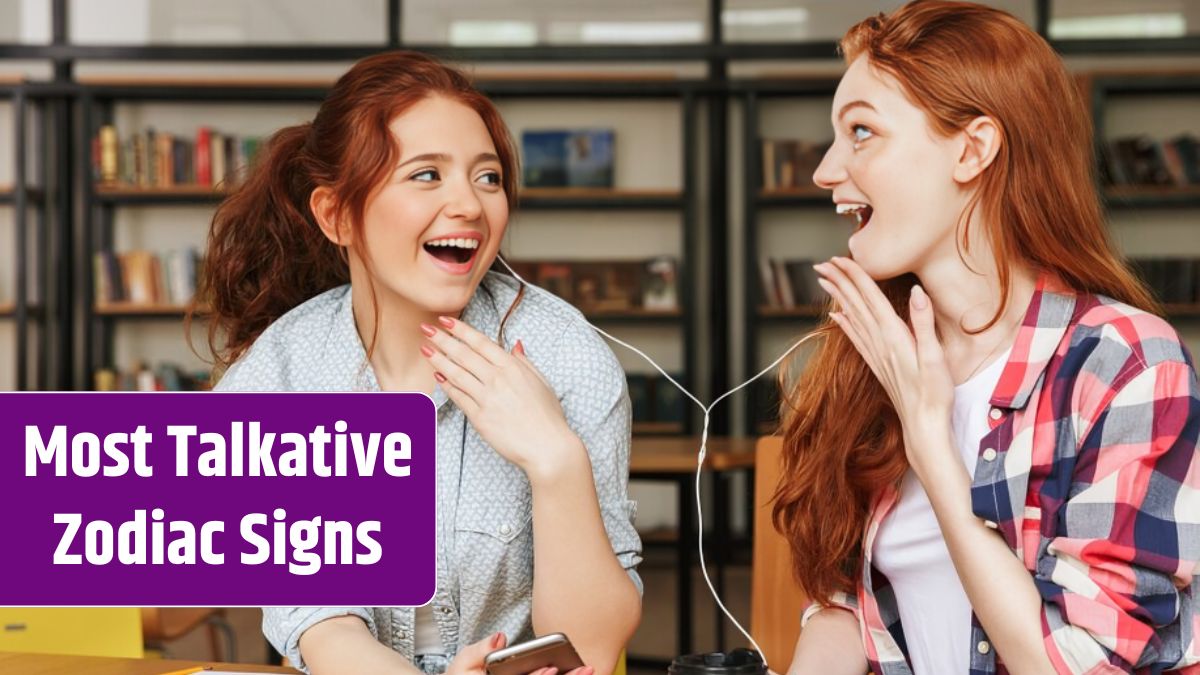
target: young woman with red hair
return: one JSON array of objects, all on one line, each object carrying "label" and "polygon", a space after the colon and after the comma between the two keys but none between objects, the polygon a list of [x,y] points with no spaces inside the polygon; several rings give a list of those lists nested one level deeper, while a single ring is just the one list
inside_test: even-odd
[{"label": "young woman with red hair", "polygon": [[848,65],[831,109],[836,139],[813,177],[859,223],[844,257],[816,266],[833,302],[824,338],[784,405],[784,474],[773,506],[776,526],[790,538],[796,579],[811,598],[791,673],[1070,673],[1200,671],[1195,574],[1200,553],[1200,398],[1192,359],[1143,284],[1130,273],[1109,240],[1094,183],[1091,126],[1076,85],[1048,44],[1012,15],[974,3],[917,1],[854,25],[840,43]]},{"label": "young woman with red hair", "polygon": [[513,278],[490,272],[517,198],[518,158],[496,107],[459,72],[421,54],[394,51],[360,60],[336,83],[312,121],[278,131],[243,185],[217,210],[210,239],[202,294],[212,305],[209,342],[224,372],[218,391],[419,391],[429,393],[437,406],[437,591],[425,608],[352,607],[264,608],[264,632],[296,666],[314,673],[441,673],[483,675],[483,656],[506,643],[550,632],[566,632],[588,666],[574,675],[609,674],[640,617],[639,544],[627,491],[631,412],[623,373],[612,353],[571,306],[545,293],[528,294]]}]

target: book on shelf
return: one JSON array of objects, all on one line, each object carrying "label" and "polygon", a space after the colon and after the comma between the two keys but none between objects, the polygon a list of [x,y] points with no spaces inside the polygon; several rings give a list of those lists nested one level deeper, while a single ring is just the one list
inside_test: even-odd
[{"label": "book on shelf", "polygon": [[656,312],[671,312],[679,310],[678,285],[675,260],[667,256],[661,256],[648,260],[596,261],[510,261],[516,273],[529,282],[559,296],[585,313]]},{"label": "book on shelf", "polygon": [[228,187],[238,182],[255,159],[261,143],[258,137],[225,134],[206,126],[198,127],[194,135],[189,137],[148,127],[130,136],[121,137],[113,125],[103,125],[92,142],[92,167],[94,180],[102,184],[149,189],[166,189],[178,186],[196,186],[214,188]]},{"label": "book on shelf", "polygon": [[1129,264],[1154,292],[1160,301],[1167,304],[1188,305],[1200,305],[1200,258],[1161,257],[1163,258],[1130,258]]},{"label": "book on shelf", "polygon": [[132,370],[120,371],[114,368],[100,368],[93,373],[93,388],[97,391],[204,391],[211,389],[211,378],[209,372],[202,370],[187,370],[177,364],[165,362],[152,369],[144,362],[138,362]]},{"label": "book on shelf", "polygon": [[1165,140],[1159,140],[1143,134],[1116,138],[1108,142],[1103,149],[1101,167],[1104,181],[1110,185],[1178,187],[1200,184],[1200,142],[1192,134],[1184,134]]},{"label": "book on shelf", "polygon": [[812,177],[831,144],[828,140],[819,142],[795,139],[765,139],[761,140],[762,150],[762,189],[770,191],[813,187]]},{"label": "book on shelf", "polygon": [[610,188],[614,187],[614,131],[610,129],[557,129],[553,130],[525,130],[522,134],[523,175],[525,187],[537,188],[558,187],[589,187]]},{"label": "book on shelf", "polygon": [[184,248],[157,254],[142,249],[118,254],[108,250],[96,252],[93,261],[94,301],[99,307],[119,303],[133,305],[163,305],[181,307],[189,303],[196,292],[201,266],[200,254],[195,248]]},{"label": "book on shelf", "polygon": [[[686,403],[682,394],[668,381],[660,375],[630,373],[626,375],[632,408],[632,419],[635,424],[652,423],[683,426],[686,415]],[[671,373],[672,378],[683,384],[682,375]]]},{"label": "book on shelf", "polygon": [[818,275],[812,266],[818,261],[807,259],[782,260],[770,257],[760,257],[759,262],[760,290],[759,306],[768,309],[795,309],[799,307],[811,307],[820,305],[826,301],[828,295],[817,283]]}]

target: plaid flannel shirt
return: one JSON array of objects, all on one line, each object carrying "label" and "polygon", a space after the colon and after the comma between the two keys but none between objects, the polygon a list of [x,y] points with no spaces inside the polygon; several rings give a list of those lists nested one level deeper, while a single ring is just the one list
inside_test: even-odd
[{"label": "plaid flannel shirt", "polygon": [[[1159,673],[1168,669],[1200,675],[1200,604],[1196,595],[1197,562],[1200,557],[1200,461],[1196,450],[1200,426],[1200,397],[1194,365],[1174,330],[1162,319],[1105,297],[1070,292],[1055,280],[1043,274],[990,403],[989,431],[982,440],[971,492],[974,514],[999,533],[1032,575],[1043,601],[1041,623],[1047,655],[1058,673]],[[858,618],[870,666],[877,675],[911,674],[896,599],[886,578],[871,566],[871,551],[880,524],[896,502],[897,491],[889,488],[876,497],[864,538],[864,567],[857,594],[831,598],[831,604],[853,611]],[[970,674],[1007,673],[974,615],[970,650]]]}]

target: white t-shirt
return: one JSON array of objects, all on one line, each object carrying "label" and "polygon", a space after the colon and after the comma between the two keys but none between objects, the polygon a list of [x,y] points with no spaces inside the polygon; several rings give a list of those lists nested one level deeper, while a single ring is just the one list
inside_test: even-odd
[{"label": "white t-shirt", "polygon": [[[921,484],[910,468],[903,479],[897,503],[881,523],[874,544],[872,565],[888,579],[895,594],[910,661],[915,675],[931,674],[942,675],[965,674],[969,672],[971,617],[972,609],[954,567],[931,505]],[[1010,349],[969,380],[955,387],[952,429],[954,441],[969,473],[973,475],[982,438],[989,432],[988,416],[991,398],[1007,360]]]},{"label": "white t-shirt", "polygon": [[433,614],[433,607],[431,603],[415,609],[414,644],[413,653],[417,655],[440,654],[447,654],[442,642],[437,624]]}]

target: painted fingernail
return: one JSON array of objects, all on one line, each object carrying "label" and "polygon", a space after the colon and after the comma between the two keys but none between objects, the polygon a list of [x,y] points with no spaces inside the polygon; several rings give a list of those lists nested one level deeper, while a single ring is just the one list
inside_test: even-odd
[{"label": "painted fingernail", "polygon": [[928,299],[922,288],[918,285],[914,285],[911,290],[912,303],[915,308],[920,309],[925,309],[928,305]]},{"label": "painted fingernail", "polygon": [[453,328],[455,324],[454,320],[448,317],[440,316],[438,319],[439,323],[440,323],[447,328]]},{"label": "painted fingernail", "polygon": [[433,326],[424,323],[420,323],[420,329],[426,336],[431,337],[435,335],[437,331]]},{"label": "painted fingernail", "polygon": [[[494,635],[491,640],[491,645],[494,649],[500,647],[504,637],[504,633],[500,632]],[[438,381],[444,381],[444,377],[442,377],[440,373],[435,373],[435,376],[443,378]]]},{"label": "painted fingernail", "polygon": [[423,345],[419,348],[422,354],[427,357],[432,357],[434,353],[432,349],[425,345]]},{"label": "painted fingernail", "polygon": [[445,383],[447,380],[447,378],[439,372],[435,371],[434,375],[437,382],[441,383]]},{"label": "painted fingernail", "polygon": [[514,346],[514,351],[524,354],[526,353],[522,342],[519,338]]}]

